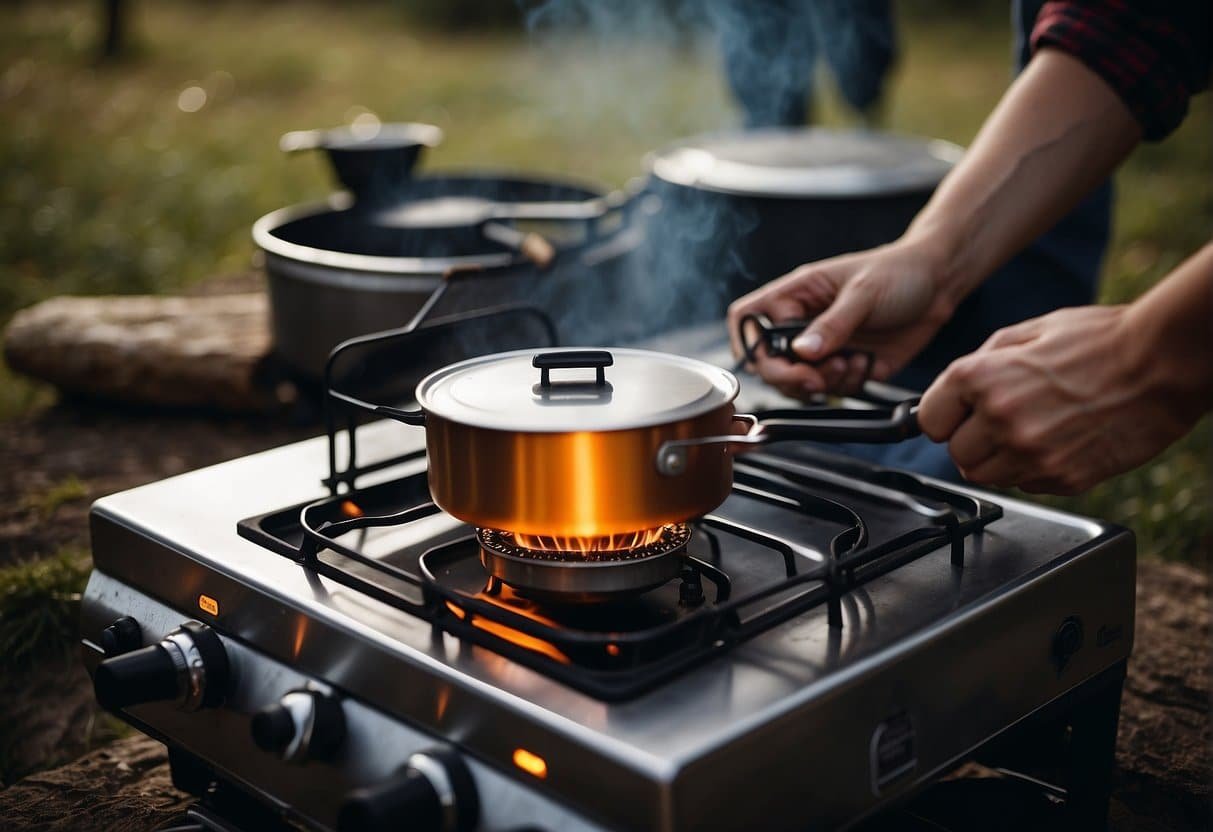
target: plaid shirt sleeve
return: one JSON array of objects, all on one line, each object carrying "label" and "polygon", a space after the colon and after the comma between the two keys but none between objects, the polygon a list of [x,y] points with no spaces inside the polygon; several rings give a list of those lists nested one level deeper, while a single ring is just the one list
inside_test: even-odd
[{"label": "plaid shirt sleeve", "polygon": [[1142,127],[1145,140],[1159,140],[1175,129],[1187,115],[1189,98],[1208,87],[1213,64],[1213,0],[1066,0],[1045,3],[1033,29],[1031,41],[1033,51],[1046,47],[1055,48],[1071,54],[1104,79],[1121,98]]}]

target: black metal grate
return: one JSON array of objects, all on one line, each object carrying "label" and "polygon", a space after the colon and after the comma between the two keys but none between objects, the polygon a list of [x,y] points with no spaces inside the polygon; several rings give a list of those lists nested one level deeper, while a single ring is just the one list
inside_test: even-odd
[{"label": "black metal grate", "polygon": [[[1001,516],[998,505],[926,482],[912,475],[805,448],[796,448],[795,456],[751,454],[736,463],[732,496],[776,514],[750,524],[718,512],[689,522],[694,532],[679,578],[630,602],[558,608],[520,598],[482,570],[475,530],[465,526],[439,540],[422,537],[419,550],[374,557],[362,545],[371,529],[389,527],[407,529],[442,512],[430,500],[424,471],[360,489],[356,481],[365,474],[399,466],[422,467],[424,450],[360,466],[356,440],[359,412],[420,424],[420,414],[373,403],[335,388],[333,368],[342,357],[367,349],[404,345],[422,354],[436,336],[476,324],[516,330],[529,323],[551,347],[558,343],[556,329],[543,311],[527,306],[503,307],[425,321],[441,294],[441,287],[407,326],[346,341],[332,352],[326,372],[326,420],[329,446],[328,498],[241,521],[239,533],[331,580],[432,623],[438,629],[498,653],[599,698],[613,701],[632,697],[761,632],[824,603],[831,627],[843,627],[843,601],[849,592],[903,564],[947,544],[954,568],[963,568],[965,537]],[[808,545],[794,529],[796,519],[810,520],[818,561],[805,557]],[[348,465],[338,467],[339,422],[344,422]],[[357,532],[355,543],[340,539]]]},{"label": "black metal grate", "polygon": [[[514,598],[480,569],[475,531],[467,528],[452,539],[436,541],[405,565],[367,554],[358,544],[335,539],[377,527],[406,525],[442,513],[428,498],[424,472],[241,522],[240,534],[296,561],[323,576],[432,623],[436,628],[491,650],[601,699],[628,699],[781,622],[825,603],[830,626],[843,626],[843,599],[850,591],[908,561],[948,545],[954,567],[963,567],[964,538],[1002,515],[998,505],[928,483],[912,475],[847,462],[837,457],[800,449],[801,460],[755,454],[736,464],[734,495],[786,514],[812,520],[826,542],[820,563],[804,558],[804,543],[717,514],[692,522],[699,550],[688,554],[682,577],[628,608],[563,610]],[[776,566],[776,578],[740,592],[729,553],[743,543]],[[883,522],[874,535],[863,512],[917,519],[902,529]],[[350,502],[375,512],[349,518]],[[423,452],[415,452],[401,461],[421,463]],[[450,578],[461,565],[464,582]],[[611,629],[598,624],[599,619],[612,621]]]}]

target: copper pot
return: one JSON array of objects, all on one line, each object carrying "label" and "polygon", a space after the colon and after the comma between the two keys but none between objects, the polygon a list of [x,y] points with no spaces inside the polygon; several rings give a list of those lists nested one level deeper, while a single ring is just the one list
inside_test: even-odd
[{"label": "copper pot", "polygon": [[568,537],[603,537],[654,528],[707,514],[723,503],[732,485],[732,453],[778,439],[893,442],[917,433],[915,401],[904,402],[890,415],[878,411],[782,412],[761,419],[733,411],[739,384],[729,371],[691,358],[634,349],[596,350],[564,349],[543,351],[525,350],[473,358],[441,369],[422,380],[415,391],[421,411],[378,408],[379,413],[426,428],[430,487],[434,503],[453,516],[475,526],[533,535]]}]

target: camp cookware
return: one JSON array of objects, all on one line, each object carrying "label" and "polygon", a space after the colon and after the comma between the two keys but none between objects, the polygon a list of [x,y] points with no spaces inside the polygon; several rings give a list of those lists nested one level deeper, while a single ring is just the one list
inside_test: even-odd
[{"label": "camp cookware", "polygon": [[903,402],[890,411],[874,410],[779,411],[759,416],[736,413],[733,403],[740,387],[732,373],[708,363],[675,355],[632,349],[519,350],[474,358],[445,367],[422,380],[416,390],[419,411],[377,407],[377,413],[426,428],[430,491],[435,503],[453,516],[477,526],[532,535],[597,537],[650,529],[700,516],[717,508],[732,485],[732,453],[782,440],[895,442],[918,433],[915,399]]}]

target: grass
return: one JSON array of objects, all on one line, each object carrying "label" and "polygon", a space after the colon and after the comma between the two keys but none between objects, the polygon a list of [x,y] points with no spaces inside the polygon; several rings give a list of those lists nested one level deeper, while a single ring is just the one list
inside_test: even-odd
[{"label": "grass", "polygon": [[86,551],[69,549],[49,558],[14,565],[0,569],[0,674],[24,668],[32,659],[62,649],[76,642],[79,601],[91,568],[91,561]]},{"label": "grass", "polygon": [[50,519],[61,505],[86,499],[89,495],[88,487],[74,475],[69,475],[66,479],[52,485],[41,491],[29,493],[25,496],[23,504],[26,509],[36,512],[43,520]]},{"label": "grass", "polygon": [[[607,43],[581,38],[532,38],[511,32],[442,35],[409,28],[392,4],[359,4],[355,13],[327,5],[157,2],[137,5],[138,54],[125,62],[101,68],[92,62],[96,3],[26,3],[9,10],[0,39],[0,300],[0,323],[20,307],[59,293],[163,292],[248,266],[252,252],[247,230],[256,216],[282,205],[320,196],[331,188],[319,159],[285,159],[276,150],[277,135],[289,129],[342,123],[370,110],[383,120],[426,119],[445,128],[448,140],[429,157],[431,167],[480,165],[577,174],[617,185],[642,172],[645,152],[676,137],[737,122],[709,45],[687,38],[673,47],[636,38]],[[1213,206],[1210,102],[1203,96],[1186,124],[1164,143],[1140,148],[1117,175],[1116,231],[1106,264],[1103,300],[1118,303],[1137,296],[1209,237]],[[903,20],[903,62],[890,87],[886,122],[892,129],[968,142],[1009,79],[1009,32],[1005,19],[984,14]],[[1210,431],[1207,424],[1149,466],[1058,505],[1134,527],[1143,553],[1208,564]],[[15,417],[47,402],[46,390],[17,380],[0,369],[0,416]],[[206,101],[195,113],[181,109],[182,92],[199,86]],[[840,124],[847,118],[827,94],[822,113],[825,123]]]}]

